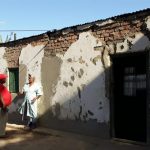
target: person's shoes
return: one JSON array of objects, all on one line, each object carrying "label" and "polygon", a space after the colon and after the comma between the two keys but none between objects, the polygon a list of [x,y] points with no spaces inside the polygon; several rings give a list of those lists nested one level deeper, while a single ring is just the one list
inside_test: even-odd
[{"label": "person's shoes", "polygon": [[31,122],[29,122],[28,127],[30,127],[31,128],[33,123]]},{"label": "person's shoes", "polygon": [[27,126],[24,126],[24,130],[31,131],[32,130],[31,127]]},{"label": "person's shoes", "polygon": [[32,129],[35,129],[37,127],[36,123],[31,123],[33,124],[29,127]]},{"label": "person's shoes", "polygon": [[37,127],[36,123],[31,122],[26,126],[23,128],[26,130],[31,131],[31,130],[36,128]]}]

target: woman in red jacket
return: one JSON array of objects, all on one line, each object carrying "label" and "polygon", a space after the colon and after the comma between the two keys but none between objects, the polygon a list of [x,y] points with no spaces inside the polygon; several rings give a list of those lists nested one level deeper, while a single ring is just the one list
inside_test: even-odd
[{"label": "woman in red jacket", "polygon": [[7,110],[7,106],[9,106],[11,104],[12,98],[10,93],[4,85],[3,85],[6,81],[7,75],[4,74],[0,74],[0,137],[5,137],[5,131],[7,120],[8,113]]}]

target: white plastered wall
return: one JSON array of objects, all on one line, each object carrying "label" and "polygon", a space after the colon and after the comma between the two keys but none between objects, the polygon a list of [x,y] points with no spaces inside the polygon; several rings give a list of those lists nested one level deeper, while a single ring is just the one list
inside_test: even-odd
[{"label": "white plastered wall", "polygon": [[41,67],[42,59],[44,55],[44,51],[43,49],[44,45],[33,46],[30,44],[29,44],[21,50],[21,53],[19,59],[19,64],[23,64],[23,65],[27,66],[27,74],[29,73],[33,75],[34,77],[35,75],[36,81],[40,83],[41,81]]},{"label": "white plastered wall", "polygon": [[78,41],[72,44],[64,55],[56,55],[61,58],[63,62],[61,68],[58,84],[56,86],[56,93],[52,99],[53,114],[56,115],[56,106],[60,105],[60,113],[58,117],[63,120],[70,119],[72,120],[79,119],[88,121],[89,119],[93,119],[99,122],[108,122],[109,118],[109,104],[108,100],[105,96],[105,77],[103,65],[101,61],[101,51],[95,51],[94,48],[96,46],[102,46],[102,43],[92,36],[90,32],[80,33]]}]

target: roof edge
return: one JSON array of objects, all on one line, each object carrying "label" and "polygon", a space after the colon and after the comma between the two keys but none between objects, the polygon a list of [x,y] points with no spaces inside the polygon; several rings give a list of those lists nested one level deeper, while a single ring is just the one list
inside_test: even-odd
[{"label": "roof edge", "polygon": [[123,18],[127,19],[127,17],[140,14],[141,13],[146,13],[150,12],[150,8],[147,8],[139,11],[137,11],[130,13],[123,14],[111,17],[104,19],[94,21],[85,23],[84,24],[80,24],[67,27],[65,27],[61,29],[56,29],[50,30],[44,33],[37,35],[32,36],[19,39],[15,40],[16,41],[12,41],[5,43],[0,43],[0,46],[6,45],[12,43],[17,43],[21,41],[28,40],[32,39],[32,38],[34,39],[38,37],[40,38],[41,36],[41,38],[46,35],[49,37],[52,35],[59,35],[61,32],[61,35],[63,31],[68,30],[70,30],[66,33],[68,33],[72,31],[82,31],[77,29],[79,28],[77,27],[82,27],[87,25],[92,26],[92,25],[96,25],[96,23],[100,22],[102,23],[106,21],[111,20],[115,21],[121,19],[125,19]]}]

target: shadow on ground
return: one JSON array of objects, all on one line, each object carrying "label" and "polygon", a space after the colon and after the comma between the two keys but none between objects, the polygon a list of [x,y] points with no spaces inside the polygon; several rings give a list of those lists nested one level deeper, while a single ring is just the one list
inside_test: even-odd
[{"label": "shadow on ground", "polygon": [[61,132],[54,130],[45,129],[45,133],[40,129],[36,131],[27,131],[20,128],[12,127],[13,126],[8,126],[6,130],[7,134],[7,138],[1,138],[0,141],[0,150],[35,150],[33,149],[40,150],[89,150],[148,150],[150,147],[135,145],[122,143],[109,140],[103,140],[99,138],[92,137],[79,135],[80,134],[75,134],[67,132]]}]

